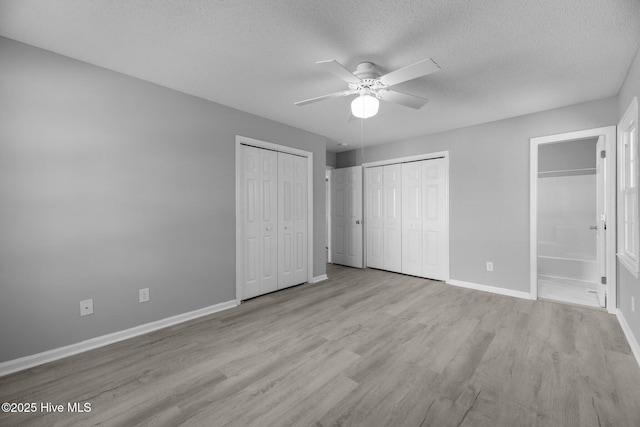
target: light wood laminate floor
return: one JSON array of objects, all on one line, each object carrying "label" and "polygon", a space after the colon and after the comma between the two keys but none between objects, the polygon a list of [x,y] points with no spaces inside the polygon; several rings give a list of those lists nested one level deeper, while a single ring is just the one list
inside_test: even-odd
[{"label": "light wood laminate floor", "polygon": [[361,270],[329,265],[329,280],[313,285],[307,284],[247,301],[239,307],[1,378],[0,402],[91,402],[90,414],[0,414],[1,426],[101,425],[304,426],[356,425],[361,426],[640,426],[640,371],[616,318],[606,312],[543,301],[531,301],[454,287],[438,282],[373,270]]}]

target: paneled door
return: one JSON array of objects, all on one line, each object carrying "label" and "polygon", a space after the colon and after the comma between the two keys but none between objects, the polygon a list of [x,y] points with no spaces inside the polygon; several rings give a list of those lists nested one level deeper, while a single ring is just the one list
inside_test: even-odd
[{"label": "paneled door", "polygon": [[[294,258],[293,264],[294,284],[300,284],[307,281],[308,267],[307,239],[308,221],[308,181],[307,159],[303,157],[293,155],[293,161],[294,177],[293,186],[294,190],[293,199],[293,220],[294,234],[293,238]],[[283,152],[278,155],[285,155]]]},{"label": "paneled door", "polygon": [[366,263],[367,267],[384,269],[384,213],[383,180],[383,166],[378,166],[365,169],[366,207]]},{"label": "paneled door", "polygon": [[449,256],[447,222],[448,215],[447,176],[446,160],[442,158],[438,158],[405,163],[402,166],[402,273],[439,280],[448,280]]},{"label": "paneled door", "polygon": [[359,268],[363,268],[362,199],[362,167],[357,166],[348,168],[331,170],[332,200],[331,212],[332,220],[332,262],[338,264]]},{"label": "paneled door", "polygon": [[308,207],[307,188],[307,162],[305,158],[290,154],[278,152],[278,195],[277,199],[278,209],[278,284],[277,288],[281,289],[306,282],[307,278],[307,211]]},{"label": "paneled door", "polygon": [[239,282],[241,286],[239,297],[243,300],[298,284],[306,282],[308,277],[308,163],[305,157],[241,144],[242,172],[240,176],[241,224],[241,256],[243,257],[239,274]]},{"label": "paneled door", "polygon": [[596,148],[597,152],[596,159],[596,216],[595,220],[596,228],[596,257],[598,268],[597,295],[600,307],[606,307],[607,290],[606,277],[606,217],[606,198],[605,167],[606,158],[600,153],[606,153],[605,138],[601,135],[597,141]]},{"label": "paneled door", "polygon": [[242,146],[243,156],[243,176],[242,191],[244,202],[243,220],[244,228],[244,273],[243,300],[277,290],[278,283],[277,220],[277,205],[276,201],[277,187],[277,152],[261,149],[249,146]]},{"label": "paneled door", "polygon": [[447,207],[446,182],[446,164],[444,158],[435,159],[422,161],[422,236],[422,255],[423,259],[422,276],[438,280],[448,280],[448,240],[446,230]]},{"label": "paneled door", "polygon": [[278,213],[278,289],[286,288],[294,284],[294,188],[295,183],[294,174],[294,156],[286,153],[277,153],[278,159],[278,191],[277,195]]},{"label": "paneled door", "polygon": [[405,163],[401,164],[402,172],[402,273],[410,275],[422,276],[423,270],[423,259],[422,230],[423,225],[422,216],[423,203],[422,202],[423,195],[422,186],[423,166],[421,161]]},{"label": "paneled door", "polygon": [[384,232],[383,241],[384,250],[383,257],[383,269],[398,273],[402,271],[402,219],[401,215],[402,211],[402,168],[401,164],[383,165],[383,228]]}]

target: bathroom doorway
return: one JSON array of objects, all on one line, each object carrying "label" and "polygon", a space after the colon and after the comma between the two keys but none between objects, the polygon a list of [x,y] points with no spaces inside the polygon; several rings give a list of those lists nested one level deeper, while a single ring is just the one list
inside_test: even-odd
[{"label": "bathroom doorway", "polygon": [[615,259],[608,256],[613,248],[615,225],[611,224],[615,216],[615,172],[611,166],[615,164],[615,155],[609,151],[615,140],[606,138],[609,133],[599,130],[585,131],[533,139],[531,148],[532,158],[532,205],[532,296],[594,307],[604,307],[615,306],[615,299],[608,301],[615,293],[615,271],[612,278],[611,270],[615,268]]}]

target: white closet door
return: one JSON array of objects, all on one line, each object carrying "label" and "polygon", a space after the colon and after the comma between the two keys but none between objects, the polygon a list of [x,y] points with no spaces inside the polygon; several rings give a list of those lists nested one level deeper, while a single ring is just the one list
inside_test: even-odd
[{"label": "white closet door", "polygon": [[445,158],[421,161],[422,167],[422,255],[423,259],[422,276],[433,279],[442,280],[448,279],[447,275],[448,267],[448,249],[446,233],[446,218],[447,214],[446,199],[446,177]]},{"label": "white closet door", "polygon": [[272,292],[277,290],[278,271],[277,268],[277,250],[278,246],[277,241],[277,235],[278,231],[277,222],[277,199],[278,165],[277,153],[275,151],[260,149],[260,207],[261,222],[260,226],[261,240],[260,250],[261,256],[261,281],[260,294]]},{"label": "white closet door", "polygon": [[307,279],[308,260],[307,247],[307,225],[307,215],[308,205],[307,182],[308,178],[307,159],[299,156],[293,156],[294,176],[293,213],[294,223],[294,280],[294,284],[306,283]]},{"label": "white closet door", "polygon": [[402,187],[402,169],[401,164],[383,166],[383,256],[383,268],[388,271],[397,272],[402,272],[402,219],[401,215],[402,209],[401,201]]},{"label": "white closet door", "polygon": [[332,198],[332,261],[335,263],[359,268],[363,267],[362,212],[362,166],[331,170]]},{"label": "white closet door", "polygon": [[278,152],[278,229],[278,289],[282,289],[294,285],[294,172],[294,156],[289,154]]},{"label": "white closet door", "polygon": [[366,245],[367,251],[366,266],[374,268],[384,268],[384,246],[383,191],[383,167],[379,166],[365,169],[366,189],[366,228],[367,241]]},{"label": "white closet door", "polygon": [[245,260],[243,292],[241,298],[246,299],[277,290],[277,206],[276,201],[277,179],[277,156],[275,152],[243,145],[243,197],[245,201],[245,206],[243,218],[244,224],[244,250]]},{"label": "white closet door", "polygon": [[423,263],[422,244],[422,162],[402,163],[402,273],[417,276],[422,276],[422,267]]},{"label": "white closet door", "polygon": [[254,147],[242,146],[243,155],[242,194],[244,201],[244,209],[242,217],[243,225],[243,252],[244,259],[242,299],[251,298],[260,294],[260,266],[261,262],[260,255],[260,214],[259,210],[260,204],[259,172],[260,154],[260,149]]}]

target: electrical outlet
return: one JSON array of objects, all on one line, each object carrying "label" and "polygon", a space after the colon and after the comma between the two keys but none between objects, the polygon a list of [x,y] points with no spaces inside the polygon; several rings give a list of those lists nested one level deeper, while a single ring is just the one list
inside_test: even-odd
[{"label": "electrical outlet", "polygon": [[87,300],[80,301],[80,315],[83,316],[89,315],[93,314],[93,299],[89,299]]},{"label": "electrical outlet", "polygon": [[486,270],[492,272],[493,270],[493,262],[486,262]]},{"label": "electrical outlet", "polygon": [[631,298],[631,304],[632,312],[635,312],[635,299],[633,295]]},{"label": "electrical outlet", "polygon": [[149,288],[142,288],[144,289],[139,289],[139,303],[148,302],[150,298],[150,295]]}]

